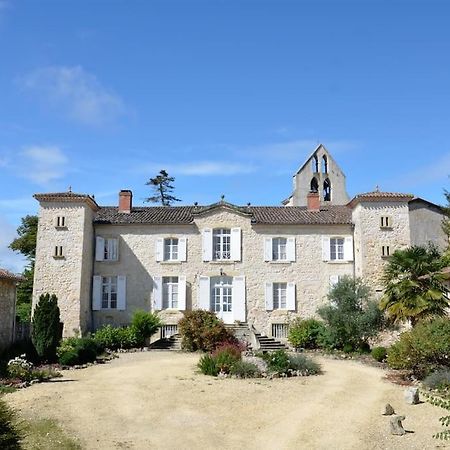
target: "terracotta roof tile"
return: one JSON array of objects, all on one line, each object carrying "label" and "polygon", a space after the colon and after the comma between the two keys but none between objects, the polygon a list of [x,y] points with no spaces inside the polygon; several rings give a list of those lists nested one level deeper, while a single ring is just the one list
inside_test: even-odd
[{"label": "terracotta roof tile", "polygon": [[19,281],[23,281],[24,278],[20,275],[17,275],[10,272],[5,269],[1,269],[0,267],[0,279],[6,279],[19,282]]},{"label": "terracotta roof tile", "polygon": [[410,194],[390,192],[372,191],[373,192],[362,193],[357,195],[349,202],[348,206],[352,207],[361,201],[378,201],[382,200],[387,201],[403,201],[410,202],[414,197],[414,195]]}]

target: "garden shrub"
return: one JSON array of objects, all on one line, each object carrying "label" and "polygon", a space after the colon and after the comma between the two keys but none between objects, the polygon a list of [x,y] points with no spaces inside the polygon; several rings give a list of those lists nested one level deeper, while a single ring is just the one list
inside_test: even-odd
[{"label": "garden shrub", "polygon": [[297,318],[289,325],[288,341],[296,348],[314,349],[318,347],[318,339],[325,329],[325,325],[321,322],[315,319],[305,319]]},{"label": "garden shrub", "polygon": [[235,362],[232,366],[229,373],[239,378],[254,378],[260,376],[260,371],[258,367],[254,364],[250,362],[240,360]]},{"label": "garden shrub", "polygon": [[17,426],[15,420],[16,420],[15,415],[13,412],[4,401],[0,399],[0,448],[7,450],[20,450],[21,448],[20,442],[22,438],[22,433]]},{"label": "garden shrub", "polygon": [[201,357],[199,361],[198,366],[201,372],[205,375],[217,376],[219,372],[216,365],[216,361],[214,357],[210,354],[206,354]]},{"label": "garden shrub", "polygon": [[159,317],[156,313],[143,311],[144,310],[136,310],[133,314],[131,325],[131,327],[134,331],[138,346],[144,346],[147,339],[151,337],[158,329],[162,324],[162,323]]},{"label": "garden shrub", "polygon": [[326,329],[317,337],[319,345],[332,349],[343,349],[348,352],[363,350],[369,339],[374,336],[383,326],[383,319],[382,314],[376,302],[369,300],[370,290],[360,279],[354,279],[351,277],[345,276],[332,288],[329,294],[330,305],[319,308],[318,313],[325,323]]},{"label": "garden shrub", "polygon": [[106,325],[97,330],[93,336],[93,338],[100,347],[104,349],[116,350],[117,349],[126,349],[133,348],[138,346],[138,341],[134,329],[131,327],[114,327],[110,325]]},{"label": "garden shrub", "polygon": [[388,351],[387,361],[389,366],[394,369],[404,369],[412,371],[418,378],[422,378],[434,371],[441,369],[450,368],[450,320],[446,318],[437,318],[433,320],[421,322],[409,331],[401,334],[399,341],[393,344]]},{"label": "garden shrub", "polygon": [[57,298],[55,294],[51,295],[47,293],[40,296],[34,312],[32,323],[32,331],[31,335],[33,344],[36,350],[38,355],[42,360],[51,362],[56,359],[56,349],[61,338],[62,330],[60,322],[60,311],[57,302]]},{"label": "garden shrub", "polygon": [[445,369],[441,370],[438,370],[430,374],[423,380],[423,384],[430,389],[439,390],[446,390],[450,389],[450,369]]},{"label": "garden shrub", "polygon": [[385,347],[379,346],[381,347],[374,347],[371,352],[371,355],[376,361],[381,362],[385,361],[387,356],[387,350]]},{"label": "garden shrub", "polygon": [[307,357],[303,355],[298,354],[296,355],[289,355],[289,369],[302,372],[302,374],[307,375],[312,375],[317,374],[321,372],[320,365],[314,361]]},{"label": "garden shrub", "polygon": [[214,350],[220,344],[224,342],[235,342],[236,340],[232,334],[226,329],[223,321],[219,320],[213,312],[202,310],[187,311],[184,316],[180,321],[178,325],[178,329],[182,339],[182,346],[185,350],[192,351],[200,350],[209,352]]},{"label": "garden shrub", "polygon": [[95,339],[88,337],[80,338],[72,337],[62,340],[57,350],[58,359],[60,364],[65,365],[72,365],[83,364],[95,361],[97,356],[104,350],[102,348]]},{"label": "garden shrub", "polygon": [[33,380],[45,381],[53,378],[61,376],[58,372],[50,368],[45,368],[35,369],[32,363],[25,359],[25,355],[21,355],[9,361],[7,367],[7,376],[14,379],[18,379],[25,382],[29,382]]},{"label": "garden shrub", "polygon": [[270,371],[275,372],[284,373],[289,367],[289,358],[287,352],[284,350],[277,350],[273,352],[268,352],[263,354],[263,359],[267,362]]},{"label": "garden shrub", "polygon": [[215,361],[216,367],[218,371],[224,373],[228,374],[234,364],[241,360],[241,348],[239,344],[231,343],[223,343],[212,353],[212,357]]}]

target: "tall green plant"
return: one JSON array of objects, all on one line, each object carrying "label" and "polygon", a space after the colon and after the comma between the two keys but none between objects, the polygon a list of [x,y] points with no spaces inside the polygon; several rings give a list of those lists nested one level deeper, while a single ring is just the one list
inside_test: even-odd
[{"label": "tall green plant", "polygon": [[440,272],[443,266],[443,261],[438,250],[434,246],[426,247],[414,246],[409,248],[394,252],[385,268],[383,278],[385,292],[380,303],[380,308],[395,322],[410,321],[413,326],[419,321],[427,318],[445,315],[447,309],[450,305],[449,299],[445,289],[442,284],[443,278]]},{"label": "tall green plant", "polygon": [[146,340],[152,336],[158,329],[162,324],[162,323],[159,317],[156,313],[148,312],[141,310],[136,310],[133,314],[131,326],[135,333],[136,337],[138,341],[138,345],[144,345]]},{"label": "tall green plant", "polygon": [[53,294],[46,293],[41,295],[34,311],[32,323],[32,341],[39,357],[45,361],[54,361],[56,358],[56,352],[61,336],[60,311],[57,302],[57,297]]},{"label": "tall green plant", "polygon": [[[450,440],[450,414],[439,418],[439,421],[445,429],[433,435],[433,438],[443,440]],[[444,398],[426,393],[425,392],[425,397],[427,401],[431,404],[442,408],[450,412],[450,398]]]}]

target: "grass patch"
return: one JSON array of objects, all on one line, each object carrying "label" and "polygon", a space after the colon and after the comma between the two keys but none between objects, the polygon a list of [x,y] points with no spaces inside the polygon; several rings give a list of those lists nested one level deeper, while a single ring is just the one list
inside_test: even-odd
[{"label": "grass patch", "polygon": [[22,429],[24,430],[25,438],[23,441],[23,448],[27,450],[40,450],[44,449],[49,450],[82,450],[80,444],[74,439],[65,434],[59,425],[53,420],[45,419],[27,421],[22,423]]},{"label": "grass patch", "polygon": [[10,393],[15,392],[16,388],[10,386],[6,386],[0,385],[0,397],[2,394],[6,394]]}]

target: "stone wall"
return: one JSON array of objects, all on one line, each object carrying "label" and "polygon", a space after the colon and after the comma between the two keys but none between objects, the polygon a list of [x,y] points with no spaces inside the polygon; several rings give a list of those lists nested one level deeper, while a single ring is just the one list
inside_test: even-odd
[{"label": "stone wall", "polygon": [[[325,303],[329,287],[329,279],[331,275],[353,275],[353,263],[329,263],[322,261],[322,235],[334,236],[339,235],[350,236],[352,232],[351,226],[270,226],[252,225],[249,217],[244,216],[222,207],[196,217],[194,225],[178,226],[131,225],[95,225],[95,234],[104,237],[119,237],[119,262],[94,262],[94,275],[108,276],[123,275],[127,276],[127,309],[123,311],[107,310],[93,311],[94,329],[109,322],[118,325],[128,324],[134,309],[151,310],[153,301],[153,276],[176,276],[185,275],[187,279],[187,309],[198,307],[198,285],[200,276],[219,276],[221,269],[228,276],[246,276],[246,304],[247,320],[258,330],[270,335],[272,323],[286,322],[290,316],[310,317],[315,315],[317,307]],[[202,262],[202,228],[240,227],[242,231],[242,257],[240,262]],[[265,311],[264,281],[281,282],[295,282],[297,307],[295,312],[279,311]],[[264,236],[277,236],[296,237],[296,261],[291,263],[264,262]],[[182,236],[187,237],[187,261],[174,263],[156,262],[155,251],[155,244],[157,237]],[[165,323],[176,323],[182,315],[181,311],[165,310],[160,313]]]},{"label": "stone wall", "polygon": [[16,283],[13,281],[5,279],[0,279],[0,352],[6,348],[12,343],[13,339],[15,316],[16,292]]},{"label": "stone wall", "polygon": [[[356,276],[361,277],[376,291],[380,292],[382,288],[381,278],[387,258],[382,258],[381,247],[384,245],[389,245],[391,254],[398,249],[404,248],[410,245],[409,211],[407,202],[393,202],[389,201],[385,202],[379,202],[361,202],[357,204],[353,211]],[[391,218],[391,227],[383,228],[380,225],[382,216],[387,216]]]},{"label": "stone wall", "polygon": [[[91,288],[93,233],[92,216],[92,210],[85,202],[42,202],[39,213],[38,234],[34,280],[33,299],[33,308],[35,307],[40,295],[45,293],[56,294],[61,314],[61,319],[64,324],[63,336],[69,336],[79,332],[83,333],[90,328],[90,292]],[[56,228],[56,216],[65,216],[66,226],[62,228]],[[60,244],[63,248],[63,258],[54,258],[54,248]]]}]

